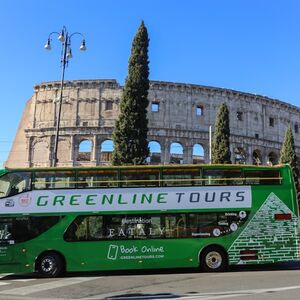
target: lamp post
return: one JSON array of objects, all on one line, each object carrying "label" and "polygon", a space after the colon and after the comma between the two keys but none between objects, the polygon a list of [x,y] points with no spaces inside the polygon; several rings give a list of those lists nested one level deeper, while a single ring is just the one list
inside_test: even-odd
[{"label": "lamp post", "polygon": [[212,164],[212,125],[209,125],[209,164]]},{"label": "lamp post", "polygon": [[63,95],[65,67],[67,66],[69,61],[72,57],[71,40],[72,36],[76,35],[80,35],[82,37],[82,41],[80,47],[81,52],[86,50],[85,39],[84,35],[79,32],[75,32],[69,35],[67,29],[64,25],[61,32],[51,32],[48,37],[48,39],[44,47],[47,50],[51,50],[51,37],[54,35],[58,35],[58,40],[62,43],[61,66],[61,71],[60,92],[58,110],[56,114],[56,118],[55,123],[56,127],[55,132],[55,140],[53,152],[51,158],[51,166],[55,168],[57,161],[57,155],[58,143],[60,124],[61,111]]}]

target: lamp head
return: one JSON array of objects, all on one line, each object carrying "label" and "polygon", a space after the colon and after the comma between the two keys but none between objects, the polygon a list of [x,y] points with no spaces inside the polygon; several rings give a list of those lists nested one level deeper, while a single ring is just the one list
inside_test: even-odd
[{"label": "lamp head", "polygon": [[69,48],[66,56],[67,56],[68,59],[71,59],[72,57],[72,53],[71,48]]},{"label": "lamp head", "polygon": [[63,43],[65,41],[64,30],[62,30],[59,35],[58,40]]},{"label": "lamp head", "polygon": [[51,50],[50,40],[49,38],[44,46],[45,49],[47,50]]},{"label": "lamp head", "polygon": [[82,42],[80,46],[80,50],[82,51],[86,51],[86,49],[85,40],[82,40]]}]

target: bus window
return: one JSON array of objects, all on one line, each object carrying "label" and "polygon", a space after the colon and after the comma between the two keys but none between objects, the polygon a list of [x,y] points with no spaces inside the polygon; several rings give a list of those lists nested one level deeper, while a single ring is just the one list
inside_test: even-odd
[{"label": "bus window", "polygon": [[237,230],[241,226],[242,226],[247,219],[250,212],[241,211],[243,212],[236,212],[204,213],[188,213],[188,221],[189,225],[188,232],[188,237],[199,237],[197,238],[217,237],[229,234]]},{"label": "bus window", "polygon": [[212,234],[213,230],[217,229],[217,213],[200,213],[202,214],[196,213],[190,213],[189,216],[189,234],[187,234],[191,237],[208,237],[212,236]]},{"label": "bus window", "polygon": [[0,222],[0,241],[3,241],[12,239],[12,219],[10,218],[8,219],[1,219]]},{"label": "bus window", "polygon": [[63,217],[55,216],[31,217],[8,217],[0,218],[0,241],[7,240],[7,239],[14,240],[15,243],[22,242],[32,239],[38,236],[49,229],[59,221]]},{"label": "bus window", "polygon": [[11,172],[13,173],[8,173],[0,177],[0,198],[11,196],[18,194],[25,191],[29,191],[31,188],[31,173],[29,172]]},{"label": "bus window", "polygon": [[98,240],[103,239],[103,216],[78,216],[72,223],[67,230],[63,238],[67,241],[85,241]]},{"label": "bus window", "polygon": [[204,169],[203,172],[204,185],[241,185],[243,184],[242,173],[241,169]]},{"label": "bus window", "polygon": [[78,188],[99,188],[97,187],[106,188],[117,187],[118,185],[118,174],[116,170],[79,170],[77,173],[77,180],[78,180],[77,184]]},{"label": "bus window", "polygon": [[122,169],[120,172],[120,179],[121,187],[137,187],[141,186],[146,187],[152,187],[159,186],[159,169]]},{"label": "bus window", "polygon": [[280,171],[278,170],[246,170],[244,171],[245,183],[247,185],[280,185],[282,179],[280,175]]},{"label": "bus window", "polygon": [[104,222],[106,230],[106,238],[114,240],[121,239],[142,239],[165,238],[164,217],[160,215],[121,215],[119,216],[104,216]]},{"label": "bus window", "polygon": [[165,219],[165,224],[166,238],[183,238],[187,236],[187,227],[186,214],[177,214],[175,215],[167,215]]},{"label": "bus window", "polygon": [[67,241],[88,241],[99,240],[103,239],[103,216],[99,216],[96,215],[92,216],[78,216],[72,223],[67,230],[63,238]]},{"label": "bus window", "polygon": [[163,169],[162,178],[163,176],[163,186],[195,186],[202,185],[202,183],[200,175],[200,169],[197,168],[193,169],[185,169],[181,168],[179,169],[173,168],[169,168],[171,169]]},{"label": "bus window", "polygon": [[34,180],[33,185],[34,189],[50,189],[71,188],[75,188],[75,171],[69,171],[65,170],[67,171],[43,171],[39,172],[39,171],[34,173]]},{"label": "bus window", "polygon": [[64,240],[71,242],[78,241],[107,240],[142,239],[165,238],[166,230],[164,223],[165,216],[159,215],[105,215],[103,216],[78,216],[72,223],[67,230],[64,236]]}]

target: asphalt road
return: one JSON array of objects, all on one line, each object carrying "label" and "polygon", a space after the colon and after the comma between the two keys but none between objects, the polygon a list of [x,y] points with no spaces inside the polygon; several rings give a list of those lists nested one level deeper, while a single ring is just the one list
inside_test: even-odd
[{"label": "asphalt road", "polygon": [[151,271],[143,272],[139,271],[125,272],[70,273],[61,278],[51,279],[41,278],[31,274],[13,275],[1,274],[0,285],[0,299],[11,300],[28,299],[32,300],[39,299],[44,300],[73,299],[92,300],[105,299],[110,300],[169,299],[210,300],[214,299],[257,300],[271,300],[300,299],[300,262],[269,266],[245,267],[235,267],[224,273],[199,273],[194,270],[183,270],[179,269],[162,271]]}]

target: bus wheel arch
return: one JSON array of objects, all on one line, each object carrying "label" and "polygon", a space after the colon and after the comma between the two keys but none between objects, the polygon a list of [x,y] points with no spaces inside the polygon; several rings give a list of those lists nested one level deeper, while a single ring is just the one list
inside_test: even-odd
[{"label": "bus wheel arch", "polygon": [[219,272],[224,271],[228,268],[228,264],[229,260],[227,250],[226,252],[225,248],[219,245],[214,244],[205,247],[200,251],[199,256],[199,266],[201,271],[208,272]]},{"label": "bus wheel arch", "polygon": [[35,263],[35,270],[40,274],[46,277],[57,277],[61,275],[66,269],[66,262],[65,258],[60,252],[53,250],[48,250],[43,252],[36,258]]}]

